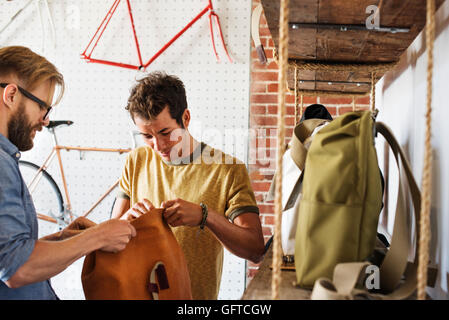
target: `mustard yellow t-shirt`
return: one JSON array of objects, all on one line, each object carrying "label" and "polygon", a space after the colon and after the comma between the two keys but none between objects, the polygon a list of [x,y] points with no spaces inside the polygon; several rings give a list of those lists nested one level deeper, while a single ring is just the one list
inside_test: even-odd
[{"label": "mustard yellow t-shirt", "polygon": [[[179,198],[197,204],[201,202],[232,221],[240,214],[247,212],[259,213],[254,194],[251,187],[249,178],[245,165],[235,158],[225,154],[203,143],[189,156],[174,163],[167,163],[149,147],[141,147],[134,150],[128,155],[121,179],[119,195],[129,198],[132,205],[145,198],[151,201],[156,208],[164,201]],[[222,272],[223,258],[223,246],[207,227],[198,234],[199,227],[190,227],[183,226],[171,228],[185,255],[189,270],[192,287],[192,294],[194,299],[217,299]]]}]

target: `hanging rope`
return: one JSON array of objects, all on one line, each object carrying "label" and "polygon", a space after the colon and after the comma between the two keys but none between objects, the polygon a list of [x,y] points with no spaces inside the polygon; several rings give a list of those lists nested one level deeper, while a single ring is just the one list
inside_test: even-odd
[{"label": "hanging rope", "polygon": [[383,6],[383,0],[380,0],[378,6],[377,4],[377,9],[373,18],[373,20],[376,20],[380,14],[380,12]]},{"label": "hanging rope", "polygon": [[[399,61],[388,62],[384,63],[354,63],[352,62],[348,63],[334,62],[312,61],[308,61],[293,59],[288,59],[288,65],[291,67],[297,68],[301,71],[327,71],[331,72],[344,71],[370,72],[386,72],[396,67]],[[278,51],[274,47],[273,52],[273,58],[280,67],[279,56]]]},{"label": "hanging rope", "polygon": [[426,36],[426,44],[428,57],[427,76],[427,105],[425,118],[426,122],[424,161],[423,169],[422,182],[420,224],[420,235],[418,247],[419,248],[418,273],[417,278],[418,300],[426,300],[427,271],[429,260],[429,246],[431,234],[430,225],[431,201],[431,196],[432,188],[431,184],[432,162],[431,131],[432,92],[433,60],[433,54],[435,34],[435,4],[434,0],[427,0]]},{"label": "hanging rope", "polygon": [[373,112],[374,112],[375,108],[375,72],[372,72],[371,75],[371,92],[370,111]]},{"label": "hanging rope", "polygon": [[356,111],[355,98],[354,94],[352,97],[352,110],[353,112]]},{"label": "hanging rope", "polygon": [[273,250],[273,263],[272,286],[272,300],[279,300],[279,290],[281,279],[282,250],[281,245],[281,230],[282,208],[282,158],[284,149],[285,131],[285,97],[287,86],[288,54],[288,19],[289,13],[288,4],[289,0],[281,0],[280,7],[279,56],[278,95],[278,126],[276,167],[278,174],[276,174],[275,207],[275,224]]},{"label": "hanging rope", "polygon": [[[294,90],[295,98],[295,126],[297,125],[302,117],[304,105],[304,96],[303,94],[299,95],[299,71],[296,67],[295,70],[295,80],[294,78],[295,86]],[[287,88],[288,92],[290,92],[290,88]],[[298,109],[300,109],[299,116],[298,115]],[[298,102],[299,98],[300,95],[300,102]]]},{"label": "hanging rope", "polygon": [[294,86],[295,104],[295,127],[299,121],[298,118],[298,102],[299,96],[298,92],[299,86],[298,82],[299,80],[299,72],[297,68],[295,68],[294,78],[295,88]]}]

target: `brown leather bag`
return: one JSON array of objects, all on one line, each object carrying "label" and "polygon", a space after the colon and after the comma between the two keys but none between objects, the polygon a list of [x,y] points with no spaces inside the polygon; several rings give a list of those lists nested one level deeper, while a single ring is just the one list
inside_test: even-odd
[{"label": "brown leather bag", "polygon": [[131,221],[137,232],[136,236],[132,238],[124,250],[117,253],[111,253],[98,250],[87,255],[84,262],[81,278],[86,299],[91,300],[138,300],[142,299],[165,300],[183,300],[192,299],[190,279],[186,261],[182,250],[169,227],[162,218],[163,209],[155,209],[140,217]]}]

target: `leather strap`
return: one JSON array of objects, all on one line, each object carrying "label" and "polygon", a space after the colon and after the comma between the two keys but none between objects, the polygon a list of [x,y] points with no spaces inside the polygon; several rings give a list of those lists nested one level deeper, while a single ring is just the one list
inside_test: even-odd
[{"label": "leather strap", "polygon": [[[150,279],[149,283],[147,287],[154,300],[159,300],[159,296],[160,290],[164,290],[169,288],[169,287],[168,279],[165,267],[163,263],[163,262],[158,261],[155,265],[152,270],[150,275]],[[157,278],[157,283],[156,281]]]}]

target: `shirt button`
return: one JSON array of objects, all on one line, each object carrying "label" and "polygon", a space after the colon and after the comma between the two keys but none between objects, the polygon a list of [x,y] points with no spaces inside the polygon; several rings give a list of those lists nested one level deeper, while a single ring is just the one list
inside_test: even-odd
[{"label": "shirt button", "polygon": [[19,158],[20,158],[20,153],[16,153],[16,157]]}]

